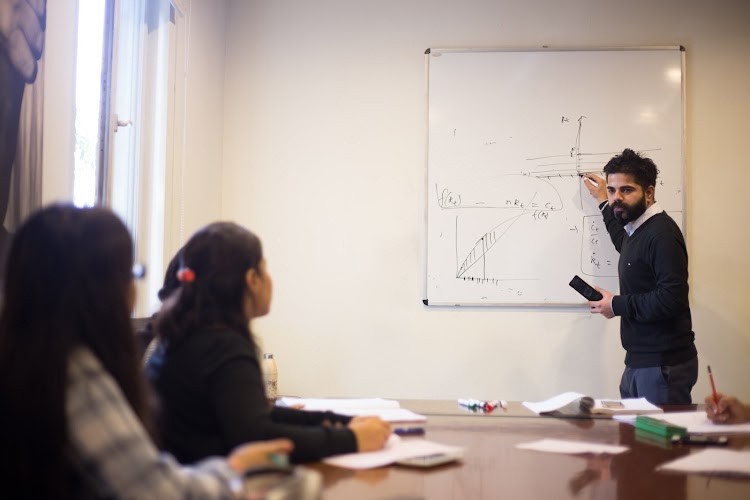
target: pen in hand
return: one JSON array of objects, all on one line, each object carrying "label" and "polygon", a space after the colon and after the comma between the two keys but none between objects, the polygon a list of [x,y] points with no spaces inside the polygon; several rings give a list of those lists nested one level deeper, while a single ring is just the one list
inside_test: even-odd
[{"label": "pen in hand", "polygon": [[717,409],[718,412],[718,408],[719,400],[717,393],[712,372],[710,365],[707,365],[708,374],[709,376],[709,380],[711,387],[713,399]]}]

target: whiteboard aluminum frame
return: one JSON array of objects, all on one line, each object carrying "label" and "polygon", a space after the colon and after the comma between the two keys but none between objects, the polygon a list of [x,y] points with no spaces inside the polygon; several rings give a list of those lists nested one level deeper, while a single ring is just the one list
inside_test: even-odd
[{"label": "whiteboard aluminum frame", "polygon": [[424,202],[423,211],[424,229],[421,240],[423,260],[422,273],[423,295],[421,300],[424,308],[450,308],[454,307],[487,309],[492,308],[510,309],[515,308],[574,308],[587,307],[589,303],[541,303],[537,302],[519,303],[474,303],[430,302],[428,298],[428,263],[429,203],[430,127],[430,58],[446,53],[499,52],[584,52],[643,51],[679,51],[681,58],[681,136],[680,167],[683,181],[681,229],[687,242],[687,200],[686,196],[687,178],[686,138],[687,134],[686,89],[686,48],[682,45],[628,46],[587,47],[583,46],[559,47],[545,45],[540,47],[516,47],[442,48],[427,48],[424,53],[425,62],[425,138],[424,189]]}]

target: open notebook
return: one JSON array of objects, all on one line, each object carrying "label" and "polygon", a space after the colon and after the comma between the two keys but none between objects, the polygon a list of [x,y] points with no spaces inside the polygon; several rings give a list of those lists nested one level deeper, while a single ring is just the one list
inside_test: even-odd
[{"label": "open notebook", "polygon": [[576,392],[566,392],[544,401],[536,402],[523,402],[524,406],[539,415],[580,418],[598,417],[603,418],[611,417],[615,415],[633,415],[663,413],[662,409],[649,402],[644,398],[620,399],[595,399]]},{"label": "open notebook", "polygon": [[292,407],[301,406],[303,410],[320,411],[329,410],[343,415],[354,416],[377,416],[388,422],[423,422],[427,420],[425,416],[400,407],[399,401],[377,398],[306,398],[282,397],[277,400],[276,405],[281,406]]}]

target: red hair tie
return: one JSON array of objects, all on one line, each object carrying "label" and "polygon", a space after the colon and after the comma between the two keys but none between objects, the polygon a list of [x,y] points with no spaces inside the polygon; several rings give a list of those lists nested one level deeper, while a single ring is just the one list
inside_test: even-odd
[{"label": "red hair tie", "polygon": [[194,271],[186,267],[187,268],[182,268],[177,271],[177,279],[182,283],[192,283],[195,279],[195,275]]}]

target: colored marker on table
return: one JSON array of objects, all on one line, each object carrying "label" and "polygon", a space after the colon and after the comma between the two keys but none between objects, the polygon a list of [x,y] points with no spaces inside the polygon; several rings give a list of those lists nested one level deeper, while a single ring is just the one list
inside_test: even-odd
[{"label": "colored marker on table", "polygon": [[485,401],[473,399],[458,399],[458,403],[459,405],[472,411],[481,411],[489,413],[498,407],[505,408],[507,404],[504,400],[495,400]]},{"label": "colored marker on table", "polygon": [[483,401],[472,399],[458,399],[458,404],[461,406],[473,411],[483,409],[484,405]]},{"label": "colored marker on table", "polygon": [[506,408],[507,404],[507,402],[503,400],[490,400],[492,401],[487,401],[485,404],[485,411],[491,411],[499,407],[502,408]]}]

